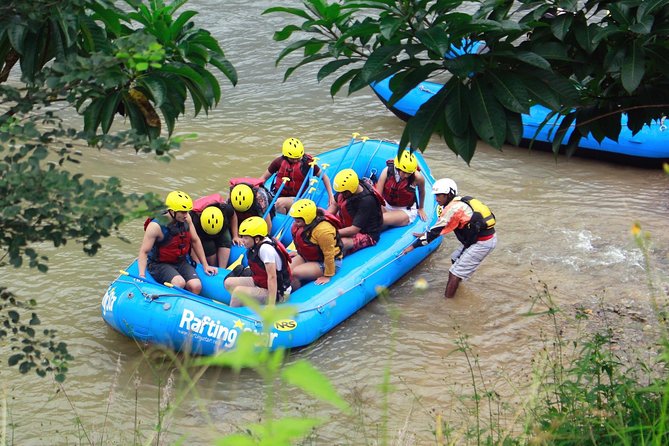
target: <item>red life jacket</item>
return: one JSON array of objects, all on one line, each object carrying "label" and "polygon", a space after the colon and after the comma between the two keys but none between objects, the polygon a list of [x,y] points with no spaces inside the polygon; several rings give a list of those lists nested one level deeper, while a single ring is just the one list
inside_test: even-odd
[{"label": "red life jacket", "polygon": [[383,190],[383,196],[390,205],[398,207],[405,207],[409,210],[416,201],[416,195],[415,174],[411,174],[411,175],[398,181],[399,176],[394,166],[394,160],[389,160],[386,162],[388,169],[386,179]]},{"label": "red life jacket", "polygon": [[292,275],[290,267],[291,259],[286,249],[281,242],[274,239],[266,239],[256,245],[248,251],[247,256],[248,264],[252,273],[252,279],[257,287],[268,289],[268,277],[265,265],[259,257],[259,253],[260,247],[264,244],[270,244],[278,253],[282,260],[282,269],[277,271],[277,297],[282,296],[290,285]]},{"label": "red life jacket", "polygon": [[223,196],[217,193],[215,193],[210,195],[198,198],[193,203],[193,208],[192,210],[198,213],[202,212],[205,208],[212,205],[216,205],[221,203],[225,203],[226,201]]},{"label": "red life jacket", "polygon": [[144,224],[144,231],[153,220],[160,225],[164,239],[156,242],[148,256],[149,260],[154,262],[175,264],[184,260],[189,253],[191,248],[191,236],[188,223],[181,223],[174,221],[166,225],[161,222],[162,218],[147,218]]},{"label": "red life jacket", "polygon": [[[348,199],[344,198],[342,193],[338,193],[336,196],[339,212],[339,217],[343,228],[348,227],[352,225],[354,216],[350,214],[347,205]],[[364,195],[368,194],[372,194],[378,203],[379,205],[378,211],[380,222],[383,219],[381,207],[385,206],[385,200],[372,185],[370,180],[366,178],[362,178],[359,183],[364,190],[360,193]]]},{"label": "red life jacket", "polygon": [[280,166],[277,172],[273,188],[274,193],[278,190],[282,183],[284,176],[291,179],[287,182],[282,191],[280,196],[285,197],[292,197],[296,196],[306,177],[310,168],[310,164],[313,160],[312,156],[305,153],[298,163],[291,163],[284,157],[280,157],[282,158]]},{"label": "red life jacket", "polygon": [[[338,230],[342,227],[341,222],[336,216],[324,210],[323,216],[318,216],[308,225],[298,228],[294,224],[291,229],[292,236],[298,253],[305,261],[312,262],[322,262],[324,259],[322,251],[317,243],[311,243],[311,235],[316,226],[325,221],[333,226]],[[343,251],[343,245],[337,230],[336,234],[336,245],[339,249],[339,253],[335,257],[339,256]]]}]

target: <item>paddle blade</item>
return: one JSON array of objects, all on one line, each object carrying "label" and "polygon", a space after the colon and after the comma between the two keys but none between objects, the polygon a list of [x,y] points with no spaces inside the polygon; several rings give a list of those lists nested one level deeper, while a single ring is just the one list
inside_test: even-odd
[{"label": "paddle blade", "polygon": [[244,256],[243,252],[242,254],[239,255],[239,256],[234,262],[227,267],[228,270],[233,270],[234,268],[242,263],[242,260]]}]

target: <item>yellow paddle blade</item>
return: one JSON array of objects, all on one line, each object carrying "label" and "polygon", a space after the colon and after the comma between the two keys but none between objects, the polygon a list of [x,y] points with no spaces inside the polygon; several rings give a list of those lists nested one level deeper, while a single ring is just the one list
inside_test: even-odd
[{"label": "yellow paddle blade", "polygon": [[296,251],[296,247],[294,243],[295,242],[291,242],[291,243],[286,249],[289,251]]},{"label": "yellow paddle blade", "polygon": [[234,262],[227,267],[228,270],[232,270],[237,266],[241,264],[244,254],[242,253]]}]

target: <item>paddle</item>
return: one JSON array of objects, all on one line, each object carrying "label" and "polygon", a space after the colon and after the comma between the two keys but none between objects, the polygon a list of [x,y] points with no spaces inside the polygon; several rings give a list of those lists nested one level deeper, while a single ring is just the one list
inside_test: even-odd
[{"label": "paddle", "polygon": [[241,264],[244,256],[244,253],[241,253],[238,258],[225,269],[229,270],[233,270],[236,267]]},{"label": "paddle", "polygon": [[[321,180],[322,189],[318,190],[318,195],[311,199],[316,203],[318,203],[326,189],[325,186],[323,178],[324,174],[325,176],[325,172],[330,166],[331,165],[327,163],[323,163],[320,167],[321,167],[321,169],[319,177]],[[318,189],[318,186],[315,188]]]},{"label": "paddle", "polygon": [[363,175],[366,174],[366,173],[369,168],[374,157],[378,151],[380,147],[383,142],[383,140],[379,140],[379,141],[374,151],[370,157],[368,162],[363,172]]},{"label": "paddle", "polygon": [[[362,152],[367,140],[370,138],[366,137],[366,136],[361,138],[362,142],[362,144],[355,157],[351,165],[351,168],[354,169],[356,161]],[[363,176],[365,173],[366,172],[363,172]]]},{"label": "paddle", "polygon": [[305,189],[306,185],[307,184],[308,184],[313,175],[313,172],[317,162],[318,158],[314,157],[310,163],[310,167],[296,195],[296,199],[299,199]]},{"label": "paddle", "polygon": [[265,219],[275,204],[286,184],[291,179],[288,177],[283,177],[282,179],[282,183],[276,192],[275,196],[274,197],[264,212],[262,218]]},{"label": "paddle", "polygon": [[352,135],[352,136],[351,140],[346,148],[343,156],[340,160],[335,170],[335,174],[339,171],[345,159],[346,159],[351,148],[356,139],[361,135],[355,131]]}]

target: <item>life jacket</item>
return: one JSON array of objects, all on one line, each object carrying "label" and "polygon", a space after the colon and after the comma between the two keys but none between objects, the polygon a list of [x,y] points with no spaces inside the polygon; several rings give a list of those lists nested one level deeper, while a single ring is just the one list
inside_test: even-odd
[{"label": "life jacket", "polygon": [[191,236],[188,223],[183,221],[183,223],[174,221],[165,224],[166,219],[162,217],[156,218],[147,218],[144,224],[144,231],[153,220],[160,225],[163,235],[163,239],[155,243],[148,256],[149,260],[154,262],[175,264],[184,260],[189,253],[191,248]]},{"label": "life jacket", "polygon": [[307,176],[310,169],[310,163],[313,162],[313,157],[305,153],[299,163],[291,163],[284,157],[282,157],[281,163],[276,175],[275,182],[273,188],[273,192],[276,193],[281,185],[284,177],[290,178],[290,181],[287,182],[282,190],[281,195],[283,197],[295,197]]},{"label": "life jacket", "polygon": [[292,275],[290,267],[291,259],[285,247],[281,242],[271,238],[265,238],[265,240],[248,250],[247,255],[248,264],[251,270],[254,284],[259,287],[268,289],[268,277],[265,265],[259,257],[259,253],[260,247],[264,244],[270,244],[278,253],[282,260],[282,269],[277,271],[277,298],[281,297],[290,286]]},{"label": "life jacket", "polygon": [[[322,251],[318,244],[311,242],[311,236],[314,229],[323,222],[330,224],[335,227],[336,230],[341,229],[341,221],[334,215],[324,210],[323,216],[318,216],[308,225],[298,228],[293,224],[291,231],[293,240],[296,246],[297,251],[304,260],[310,262],[322,262],[324,259]],[[341,259],[343,252],[343,245],[340,237],[338,231],[336,231],[336,245],[340,251],[334,256]]]},{"label": "life jacket", "polygon": [[398,173],[394,166],[394,160],[391,159],[386,162],[388,168],[387,175],[383,190],[383,196],[390,205],[398,207],[404,207],[410,209],[416,201],[415,172],[405,178],[400,178]]},{"label": "life jacket", "polygon": [[491,238],[495,231],[494,227],[496,222],[494,215],[488,207],[480,201],[470,196],[464,197],[455,197],[454,200],[458,200],[464,202],[473,210],[473,214],[469,222],[462,228],[455,229],[454,232],[459,241],[467,248],[481,239]]},{"label": "life jacket", "polygon": [[207,207],[212,205],[216,205],[227,202],[226,201],[223,196],[217,193],[215,193],[210,195],[199,198],[193,201],[193,207],[192,211],[199,213],[203,211]]},{"label": "life jacket", "polygon": [[[377,210],[378,212],[379,230],[383,220],[382,209],[385,205],[385,200],[372,185],[370,180],[366,178],[362,178],[359,183],[362,187],[363,191],[359,194],[353,194],[347,199],[345,199],[342,193],[337,193],[336,198],[339,210],[339,216],[342,223],[342,227],[348,227],[352,225],[354,216],[350,214],[347,204],[351,201],[363,199],[362,198],[370,193],[376,200],[378,204]],[[361,228],[367,234],[366,228]]]}]

